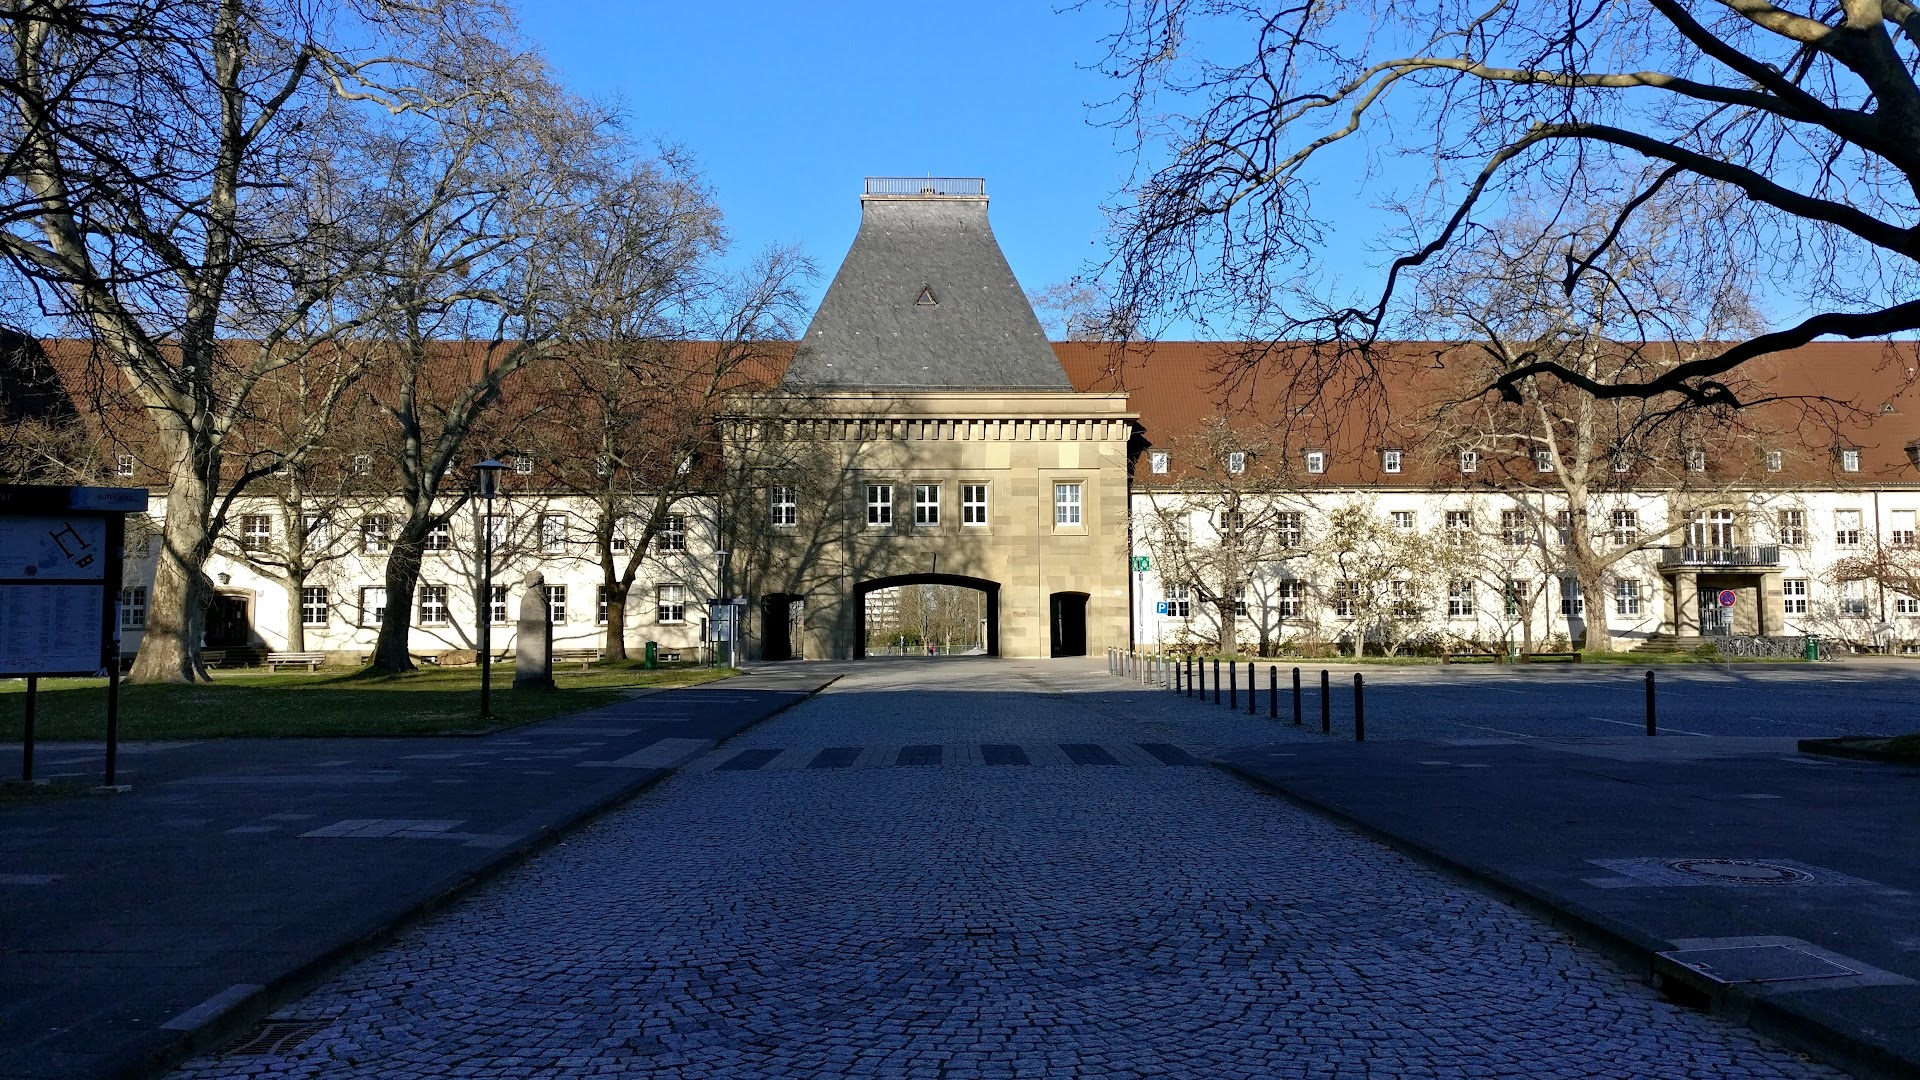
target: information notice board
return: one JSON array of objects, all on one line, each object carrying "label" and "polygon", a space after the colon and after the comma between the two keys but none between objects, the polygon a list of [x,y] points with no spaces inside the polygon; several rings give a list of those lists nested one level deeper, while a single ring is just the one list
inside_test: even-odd
[{"label": "information notice board", "polygon": [[144,489],[0,486],[0,677],[63,675],[106,675],[118,661],[118,607],[124,539],[124,514],[146,509],[147,493]]}]

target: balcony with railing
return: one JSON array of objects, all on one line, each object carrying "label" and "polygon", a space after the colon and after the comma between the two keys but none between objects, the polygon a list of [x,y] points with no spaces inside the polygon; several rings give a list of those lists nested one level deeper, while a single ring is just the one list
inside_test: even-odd
[{"label": "balcony with railing", "polygon": [[1705,546],[1661,547],[1661,564],[1663,568],[1767,568],[1780,566],[1780,546],[1775,545]]},{"label": "balcony with railing", "polygon": [[888,197],[984,197],[985,178],[928,177],[866,177],[864,195]]}]

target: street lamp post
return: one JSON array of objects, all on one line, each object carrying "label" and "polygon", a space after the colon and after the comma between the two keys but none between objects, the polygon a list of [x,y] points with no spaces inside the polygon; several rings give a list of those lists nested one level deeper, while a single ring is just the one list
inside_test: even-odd
[{"label": "street lamp post", "polygon": [[506,463],[490,458],[473,465],[484,506],[480,540],[481,556],[481,583],[478,610],[478,632],[480,683],[480,720],[483,725],[490,723],[491,614],[493,525],[493,500],[496,494],[498,475],[510,467]]}]

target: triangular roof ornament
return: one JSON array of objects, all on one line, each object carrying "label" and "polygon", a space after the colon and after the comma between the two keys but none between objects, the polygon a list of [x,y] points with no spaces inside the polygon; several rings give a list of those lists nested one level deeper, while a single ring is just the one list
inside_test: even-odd
[{"label": "triangular roof ornament", "polygon": [[924,284],[915,301],[915,306],[937,306],[939,302],[932,292],[929,284]]}]

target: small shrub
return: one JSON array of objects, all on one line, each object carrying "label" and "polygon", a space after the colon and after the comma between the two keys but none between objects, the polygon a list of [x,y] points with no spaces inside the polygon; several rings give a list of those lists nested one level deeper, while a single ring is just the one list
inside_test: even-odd
[{"label": "small shrub", "polygon": [[1704,659],[1714,659],[1719,657],[1720,650],[1717,644],[1709,641],[1701,644],[1694,649],[1694,656]]}]

